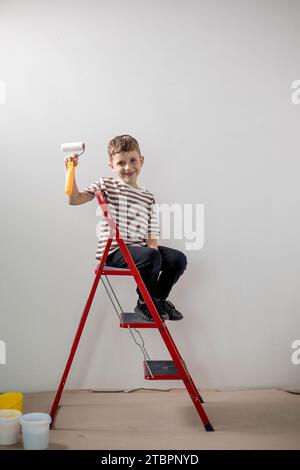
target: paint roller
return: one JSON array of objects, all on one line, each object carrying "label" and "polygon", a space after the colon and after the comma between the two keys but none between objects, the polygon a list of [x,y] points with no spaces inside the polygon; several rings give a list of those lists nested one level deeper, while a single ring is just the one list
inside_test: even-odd
[{"label": "paint roller", "polygon": [[[65,194],[69,196],[71,193],[72,195],[75,172],[75,166],[73,161],[67,161],[67,170],[65,184]],[[65,143],[61,145],[61,151],[65,153],[73,153],[78,157],[84,153],[85,149],[85,143],[83,142],[74,142],[72,143]],[[78,154],[77,153],[77,152],[82,152]]]}]

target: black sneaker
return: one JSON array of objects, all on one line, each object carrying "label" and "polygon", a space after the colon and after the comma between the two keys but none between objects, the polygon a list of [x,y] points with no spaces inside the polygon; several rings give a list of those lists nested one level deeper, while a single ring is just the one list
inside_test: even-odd
[{"label": "black sneaker", "polygon": [[174,321],[183,319],[183,317],[182,313],[178,311],[172,303],[168,300],[160,299],[156,299],[156,302],[160,304],[162,310],[168,315],[169,319]]},{"label": "black sneaker", "polygon": [[[144,319],[148,321],[154,321],[151,315],[145,302],[141,303],[139,299],[136,306],[133,311]],[[168,314],[163,310],[159,301],[153,300],[154,303],[162,321],[168,320],[169,318]]]}]

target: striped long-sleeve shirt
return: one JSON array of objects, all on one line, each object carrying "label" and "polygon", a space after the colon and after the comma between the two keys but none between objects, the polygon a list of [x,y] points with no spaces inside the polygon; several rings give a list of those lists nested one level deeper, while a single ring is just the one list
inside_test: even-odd
[{"label": "striped long-sleeve shirt", "polygon": [[[117,223],[121,236],[126,244],[147,247],[146,238],[150,237],[158,239],[160,234],[158,218],[155,205],[155,198],[146,188],[134,188],[125,182],[120,178],[116,179],[109,177],[101,177],[101,179],[80,191],[90,194],[95,198],[95,193],[100,189],[110,209],[113,219]],[[95,258],[101,260],[110,232],[109,226],[101,211],[101,217],[99,229],[99,239]],[[114,238],[110,247],[109,254],[117,250],[119,246],[115,238]]]}]

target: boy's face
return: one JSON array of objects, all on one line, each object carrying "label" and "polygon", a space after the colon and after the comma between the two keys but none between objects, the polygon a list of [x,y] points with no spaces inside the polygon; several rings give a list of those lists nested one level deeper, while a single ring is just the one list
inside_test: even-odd
[{"label": "boy's face", "polygon": [[110,168],[123,180],[127,183],[132,185],[136,185],[136,181],[144,162],[144,157],[139,155],[138,151],[134,150],[133,151],[117,153],[118,154],[113,155],[112,159],[109,163]]}]

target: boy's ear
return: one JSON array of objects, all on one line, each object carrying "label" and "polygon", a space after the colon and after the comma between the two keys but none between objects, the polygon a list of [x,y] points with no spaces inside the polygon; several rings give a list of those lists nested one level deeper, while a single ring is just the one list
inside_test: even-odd
[{"label": "boy's ear", "polygon": [[114,170],[111,160],[110,162],[109,160],[108,165],[112,170],[112,171],[116,171]]}]

